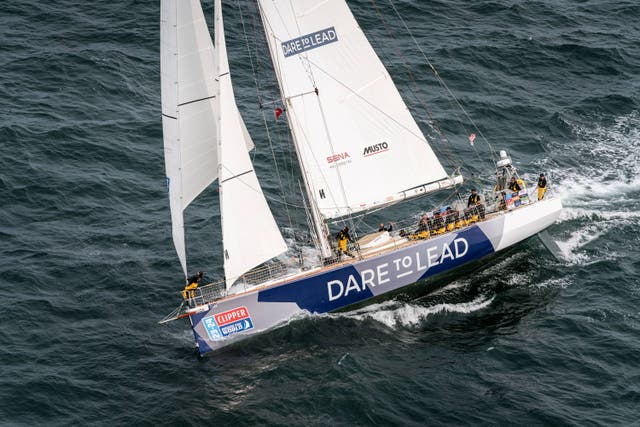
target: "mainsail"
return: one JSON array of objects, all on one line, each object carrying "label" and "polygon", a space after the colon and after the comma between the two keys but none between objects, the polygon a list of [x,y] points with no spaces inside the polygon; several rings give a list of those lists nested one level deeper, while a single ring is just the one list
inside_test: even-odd
[{"label": "mainsail", "polygon": [[401,97],[389,74],[362,32],[344,0],[258,0],[259,6],[274,66],[286,106],[289,121],[309,191],[324,219],[333,218],[381,207],[408,198],[445,188],[461,182],[461,178],[450,179],[424,137]]},{"label": "mainsail", "polygon": [[221,0],[215,0],[215,41],[219,81],[219,116],[218,139],[220,150],[219,166],[220,206],[223,238],[225,274],[228,288],[241,275],[250,269],[286,251],[287,247],[265,199],[246,149],[252,142],[237,111],[229,70],[225,41]]},{"label": "mainsail", "polygon": [[[187,271],[183,211],[212,182],[220,177],[221,211],[225,260],[225,274],[228,285],[241,274],[286,250],[286,246],[265,200],[252,167],[247,151],[254,146],[235,103],[229,75],[221,16],[216,50],[213,45],[199,0],[161,0],[161,73],[163,130],[167,179],[171,213],[173,241],[185,275]],[[250,229],[255,230],[255,236],[248,243],[247,238]],[[218,1],[216,11],[221,9]]]}]

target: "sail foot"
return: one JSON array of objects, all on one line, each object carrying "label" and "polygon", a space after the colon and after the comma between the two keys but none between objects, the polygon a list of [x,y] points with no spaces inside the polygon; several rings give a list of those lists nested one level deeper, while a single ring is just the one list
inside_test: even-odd
[{"label": "sail foot", "polygon": [[362,203],[355,206],[335,207],[330,210],[326,209],[320,210],[325,219],[334,219],[367,211],[384,208],[405,200],[444,190],[462,184],[463,180],[462,175],[455,175],[441,180],[435,181],[410,188],[388,196],[382,201],[375,201],[371,203]]}]

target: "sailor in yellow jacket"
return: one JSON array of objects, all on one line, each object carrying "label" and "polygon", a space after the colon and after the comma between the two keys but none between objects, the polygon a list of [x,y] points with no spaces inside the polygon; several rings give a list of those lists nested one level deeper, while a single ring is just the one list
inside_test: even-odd
[{"label": "sailor in yellow jacket", "polygon": [[185,300],[195,298],[195,291],[197,288],[201,279],[203,278],[203,272],[199,271],[197,274],[186,279],[186,285],[183,291],[182,290],[182,295]]},{"label": "sailor in yellow jacket", "polygon": [[348,250],[347,245],[348,242],[354,243],[354,242],[349,232],[349,229],[346,225],[337,235],[336,237],[338,241],[338,246],[339,252],[351,256],[353,259],[354,255]]},{"label": "sailor in yellow jacket", "polygon": [[542,200],[543,199],[547,189],[547,184],[545,176],[543,173],[541,173],[538,181],[537,188],[538,196],[538,200]]}]

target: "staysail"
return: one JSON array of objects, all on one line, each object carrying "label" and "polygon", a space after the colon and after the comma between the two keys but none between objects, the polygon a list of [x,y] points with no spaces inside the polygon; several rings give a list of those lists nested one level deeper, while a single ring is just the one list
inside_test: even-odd
[{"label": "staysail", "polygon": [[313,0],[259,0],[260,9],[275,70],[286,105],[289,122],[309,188],[320,212],[326,220],[371,209],[461,183],[461,177],[450,179],[429,145],[401,97],[389,74],[362,32],[344,0],[328,0],[320,2]]},{"label": "staysail", "polygon": [[252,268],[286,251],[287,247],[266,201],[247,151],[246,147],[252,145],[251,139],[237,111],[227,58],[222,13],[221,0],[215,0],[215,42],[219,81],[219,115],[218,138],[220,150],[219,169],[220,205],[223,238],[225,275],[228,287],[241,275]]}]

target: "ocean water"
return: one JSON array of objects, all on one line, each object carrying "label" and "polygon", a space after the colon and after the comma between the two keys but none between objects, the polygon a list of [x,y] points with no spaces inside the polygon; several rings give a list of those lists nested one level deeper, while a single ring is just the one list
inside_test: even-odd
[{"label": "ocean water", "polygon": [[[183,276],[172,246],[164,171],[160,106],[159,43],[159,2],[21,1],[0,4],[0,425],[398,425],[483,424],[638,425],[640,414],[640,5],[635,1],[380,1],[349,1],[352,10],[392,75],[426,134],[436,135],[422,102],[449,140],[433,143],[442,158],[456,158],[477,181],[488,183],[492,170],[488,148],[477,139],[478,156],[468,144],[469,122],[447,99],[394,10],[395,6],[421,48],[494,148],[507,150],[530,182],[544,170],[554,191],[562,195],[565,211],[547,233],[560,249],[557,259],[534,237],[473,271],[449,279],[431,295],[406,295],[345,313],[304,317],[209,357],[199,358],[186,323],[156,324],[177,305]],[[253,1],[225,2],[227,38],[238,102],[256,144],[255,165],[287,239],[304,236],[304,217],[298,208],[282,209],[278,179],[264,129],[246,44],[260,38]],[[187,210],[189,268],[205,270],[210,279],[221,277],[217,196],[213,187]],[[286,186],[297,178],[284,125],[267,114],[274,133],[274,151]],[[264,101],[278,97],[266,58],[260,52],[254,64]],[[396,215],[412,215],[417,207],[409,206]],[[205,3],[206,18],[212,21],[212,4]]]}]

